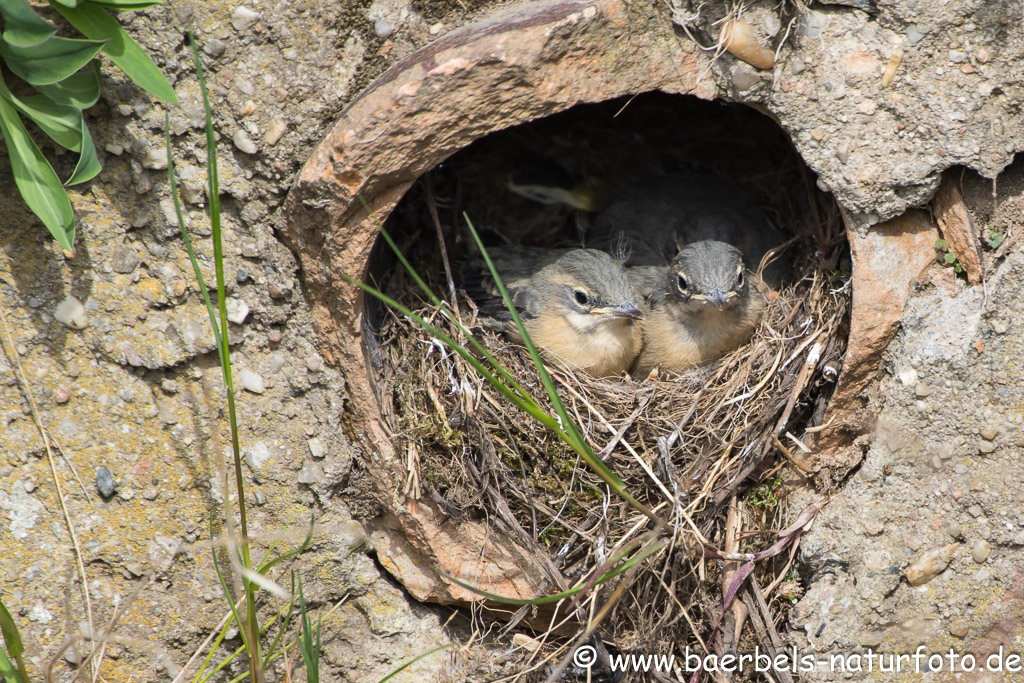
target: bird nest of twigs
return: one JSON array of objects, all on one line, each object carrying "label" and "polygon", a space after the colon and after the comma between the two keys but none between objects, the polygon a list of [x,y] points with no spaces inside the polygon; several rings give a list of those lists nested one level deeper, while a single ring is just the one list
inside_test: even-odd
[{"label": "bird nest of twigs", "polygon": [[[726,549],[726,509],[734,494],[755,495],[745,532],[785,526],[773,501],[778,495],[778,470],[790,459],[800,464],[804,456],[798,434],[820,421],[845,348],[848,292],[834,264],[819,256],[803,259],[800,279],[772,294],[766,314],[751,341],[722,358],[675,377],[599,379],[549,363],[564,404],[593,449],[624,482],[629,493],[675,524],[683,547],[695,540]],[[378,390],[381,412],[407,454],[407,496],[432,498],[452,518],[493,516],[496,527],[548,554],[564,574],[587,574],[623,537],[636,532],[631,512],[562,440],[499,395],[470,364],[407,318],[390,312],[380,329]],[[626,600],[613,630],[623,648],[632,640],[652,646],[651,636],[659,633],[667,645],[681,645],[680,637],[662,631],[684,619],[709,629],[721,604],[721,590],[705,580],[717,570],[696,554],[669,552],[634,577],[633,602]],[[455,305],[463,322],[542,405],[551,407],[536,370],[524,348],[479,325],[472,302],[463,298]],[[466,342],[460,330],[423,297],[403,272],[394,272],[387,291],[457,341]],[[435,291],[447,291],[441,274],[436,274]]]},{"label": "bird nest of twigs", "polygon": [[[752,577],[761,609],[751,609],[752,634],[735,641],[729,619],[745,619],[722,606],[729,573],[737,567],[701,547],[728,553],[761,551],[780,540],[767,532],[791,525],[782,500],[784,475],[810,477],[803,437],[821,424],[846,346],[850,287],[843,228],[832,200],[818,193],[808,173],[794,170],[786,182],[797,192],[775,202],[776,219],[797,237],[782,256],[791,262],[793,278],[770,296],[766,313],[748,344],[682,375],[600,379],[551,363],[547,365],[569,414],[596,453],[623,481],[628,492],[669,524],[658,532],[668,545],[615,580],[614,603],[600,627],[600,636],[624,651],[679,654],[685,646],[700,651],[713,630],[722,635],[706,647],[719,652],[777,639],[778,610],[765,605],[788,605],[796,590],[786,577],[792,556],[788,550],[757,566]],[[370,351],[381,412],[403,457],[406,497],[432,500],[452,518],[485,518],[533,554],[544,554],[570,585],[603,567],[616,550],[651,529],[651,524],[615,494],[564,441],[496,392],[468,362],[400,313],[379,307]],[[466,247],[452,244],[453,226],[441,229],[429,183],[406,198],[419,206],[389,218],[390,232],[404,235],[403,248],[414,254],[433,291],[448,301],[465,326],[551,415],[551,405],[527,351],[479,323],[476,306],[448,279],[440,236],[447,231],[448,251]],[[467,337],[427,299],[399,265],[375,277],[383,290],[461,344]],[[572,606],[583,623],[593,613],[582,598]],[[779,197],[769,185],[781,180],[762,174],[767,196]],[[551,207],[542,207],[537,221],[550,221]],[[550,232],[547,225],[531,226],[535,235]]]}]

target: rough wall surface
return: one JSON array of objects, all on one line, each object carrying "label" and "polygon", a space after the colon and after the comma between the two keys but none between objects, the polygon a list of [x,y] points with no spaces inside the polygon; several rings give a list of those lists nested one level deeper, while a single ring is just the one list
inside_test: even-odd
[{"label": "rough wall surface", "polygon": [[[174,226],[161,156],[163,109],[109,68],[100,105],[88,117],[105,169],[97,181],[71,190],[80,228],[76,259],[64,260],[16,197],[5,157],[0,159],[3,210],[0,216],[0,310],[12,334],[0,362],[0,592],[23,628],[30,666],[37,672],[87,617],[68,530],[25,388],[32,389],[40,421],[67,455],[54,460],[82,554],[95,624],[102,624],[135,590],[103,665],[106,680],[155,680],[176,673],[225,611],[208,549],[200,545],[224,501],[220,459],[225,446],[222,391],[197,291]],[[190,226],[203,235],[205,165],[198,92],[182,30],[195,27],[209,71],[221,154],[230,291],[249,311],[234,328],[236,361],[247,373],[240,402],[247,477],[257,538],[265,545],[279,536],[294,544],[313,509],[318,520],[315,546],[296,561],[316,606],[344,602],[325,622],[325,657],[335,680],[378,680],[396,666],[461,633],[440,627],[449,614],[420,605],[390,579],[366,549],[367,521],[382,511],[367,482],[366,453],[343,426],[351,399],[344,379],[361,358],[337,358],[322,333],[327,298],[313,269],[303,272],[279,239],[285,223],[281,206],[298,170],[360,89],[420,47],[468,23],[497,2],[254,2],[255,21],[227,2],[178,1],[134,15],[127,27],[174,79],[182,105],[171,110],[171,126]],[[1020,256],[1013,253],[984,287],[928,290],[910,303],[906,333],[888,356],[895,373],[875,409],[889,414],[861,470],[806,541],[809,590],[793,622],[821,648],[941,641],[960,617],[974,640],[1018,628],[1020,543],[1012,529],[1020,412]],[[677,53],[702,62],[679,77],[705,79],[662,87],[746,100],[773,112],[858,226],[888,218],[927,199],[943,167],[961,163],[992,176],[1022,147],[1020,4],[960,1],[879,3],[876,15],[841,6],[817,7],[793,28],[773,71],[757,72],[726,54],[713,62],[664,14],[650,14],[648,3],[578,3],[603,9],[590,20],[603,20],[619,10],[670,61]],[[948,571],[922,590],[901,584],[898,573],[916,552],[947,543],[964,541]],[[405,680],[473,679],[450,668],[442,653],[403,673]],[[89,325],[74,331],[55,321],[56,306],[70,294],[83,303]],[[763,6],[748,15],[762,37],[783,35]],[[897,46],[906,53],[890,88],[881,88],[882,72]],[[112,473],[117,492],[105,499],[96,491],[101,465]],[[392,180],[393,201],[426,163]],[[984,555],[983,541],[996,548],[973,573],[967,549]],[[56,662],[57,680],[70,680],[74,654]],[[917,612],[930,615],[919,629],[899,630]],[[207,281],[212,281],[208,246],[200,246]],[[853,558],[842,574],[818,570]],[[168,551],[181,543],[186,551],[167,565]],[[924,379],[905,381],[907,364]],[[866,599],[843,604],[859,587]],[[696,12],[677,7],[682,23]],[[1007,226],[1019,230],[1020,209]],[[863,525],[863,540],[846,532]]]}]

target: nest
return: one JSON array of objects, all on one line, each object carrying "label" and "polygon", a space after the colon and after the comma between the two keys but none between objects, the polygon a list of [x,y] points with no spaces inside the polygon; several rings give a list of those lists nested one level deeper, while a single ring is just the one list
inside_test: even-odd
[{"label": "nest", "polygon": [[[553,364],[548,365],[567,410],[596,453],[624,481],[630,494],[670,522],[670,546],[621,579],[623,590],[600,634],[624,650],[671,653],[700,646],[723,613],[722,562],[709,561],[694,548],[737,549],[739,541],[727,528],[728,510],[745,512],[743,552],[752,552],[771,544],[759,531],[787,526],[782,506],[771,504],[781,495],[779,470],[790,460],[800,469],[806,456],[799,435],[820,423],[845,351],[849,286],[841,271],[845,242],[833,203],[818,193],[802,169],[790,183],[799,190],[775,204],[798,239],[787,254],[798,276],[770,296],[767,311],[751,341],[722,358],[675,377],[600,379]],[[465,360],[404,317],[381,308],[372,352],[381,411],[406,458],[406,496],[431,498],[452,518],[485,517],[523,546],[545,556],[564,577],[586,577],[626,541],[643,532],[642,520],[560,439],[499,395]],[[552,415],[553,411],[527,351],[477,323],[476,308],[448,281],[438,238],[442,232],[430,184],[406,198],[411,205],[390,220],[393,233],[404,221],[407,253],[432,253],[440,258],[420,259],[433,290],[450,294],[463,323]],[[420,291],[399,267],[381,281],[386,291],[461,344],[467,339]],[[759,585],[777,587],[785,572],[780,563],[758,566]],[[548,206],[536,211],[540,233],[559,223]],[[459,248],[449,236],[447,249]]]}]

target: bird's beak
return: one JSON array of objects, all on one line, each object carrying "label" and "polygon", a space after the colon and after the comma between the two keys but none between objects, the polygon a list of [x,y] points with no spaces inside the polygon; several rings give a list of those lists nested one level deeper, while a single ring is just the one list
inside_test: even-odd
[{"label": "bird's beak", "polygon": [[718,310],[722,310],[723,307],[727,299],[727,294],[719,289],[715,288],[705,295],[706,300],[713,304]]},{"label": "bird's beak", "polygon": [[631,302],[628,301],[616,306],[598,307],[591,309],[591,313],[602,315],[606,315],[616,318],[626,318],[634,320],[639,320],[643,318],[643,313]]}]

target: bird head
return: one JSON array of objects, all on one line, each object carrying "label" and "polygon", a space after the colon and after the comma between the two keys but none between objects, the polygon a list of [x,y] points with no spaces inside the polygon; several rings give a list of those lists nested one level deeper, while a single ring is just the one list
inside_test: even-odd
[{"label": "bird head", "polygon": [[678,252],[669,269],[668,291],[673,298],[697,310],[709,310],[713,307],[718,311],[734,306],[746,296],[748,284],[741,252],[730,244],[713,240],[704,240],[687,245]]},{"label": "bird head", "polygon": [[592,332],[603,326],[612,325],[630,325],[635,321],[642,319],[643,315],[634,302],[637,297],[621,263],[603,251],[591,249],[572,249],[540,273],[538,293],[545,306],[550,305],[552,310],[558,311],[567,323],[580,333]]}]

